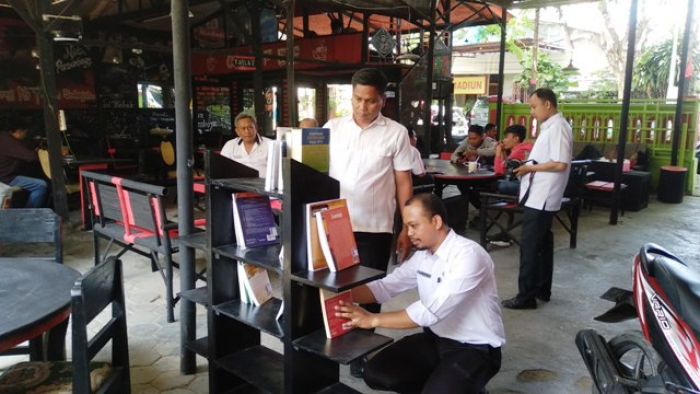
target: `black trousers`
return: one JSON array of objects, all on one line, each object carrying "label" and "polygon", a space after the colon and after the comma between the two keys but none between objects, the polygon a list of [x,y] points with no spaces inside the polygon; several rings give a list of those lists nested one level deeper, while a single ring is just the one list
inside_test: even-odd
[{"label": "black trousers", "polygon": [[[391,253],[392,237],[392,233],[376,233],[356,232],[354,233],[358,249],[361,265],[386,272]],[[362,306],[370,312],[377,313],[381,309],[380,304],[373,303]]]},{"label": "black trousers", "polygon": [[369,387],[376,390],[388,390],[403,393],[444,394],[462,393],[471,394],[480,393],[491,378],[499,371],[501,364],[501,350],[487,345],[475,345],[465,344],[449,339],[438,337],[427,329],[423,332],[405,337],[381,351],[367,363],[364,373],[364,380]]},{"label": "black trousers", "polygon": [[553,218],[556,212],[535,209],[524,207],[523,212],[523,218],[522,233],[520,245],[520,269],[518,283],[519,290],[517,299],[526,300],[533,299],[537,296],[549,298],[551,292],[553,269],[553,234],[551,230]]}]

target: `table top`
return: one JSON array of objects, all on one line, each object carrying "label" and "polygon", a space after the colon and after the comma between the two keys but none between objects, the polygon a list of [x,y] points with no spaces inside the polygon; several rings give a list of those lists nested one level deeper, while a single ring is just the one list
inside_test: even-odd
[{"label": "table top", "polygon": [[119,164],[132,163],[135,161],[129,158],[89,157],[85,157],[82,156],[78,157],[63,157],[63,163],[65,166],[74,167],[91,164]]},{"label": "table top", "polygon": [[451,163],[449,160],[431,159],[424,159],[425,168],[428,174],[432,174],[435,179],[448,180],[462,180],[466,181],[473,180],[480,180],[495,179],[499,177],[492,171],[481,169],[474,173],[469,173],[466,165],[456,164]]},{"label": "table top", "polygon": [[80,276],[79,272],[65,265],[47,261],[37,261],[30,258],[2,258],[0,262],[0,316],[0,352],[17,344],[9,341],[56,317],[55,315],[69,308],[71,300],[70,291],[76,279]]}]

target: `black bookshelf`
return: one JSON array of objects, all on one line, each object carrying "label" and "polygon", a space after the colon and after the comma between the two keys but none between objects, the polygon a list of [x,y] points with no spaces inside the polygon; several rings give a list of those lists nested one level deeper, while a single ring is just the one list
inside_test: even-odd
[{"label": "black bookshelf", "polygon": [[[390,343],[391,339],[369,331],[357,330],[333,340],[326,339],[323,327],[319,288],[342,291],[381,277],[383,272],[359,266],[337,273],[327,271],[307,272],[305,229],[305,204],[339,197],[339,185],[337,181],[302,164],[288,159],[283,160],[284,193],[264,191],[264,180],[253,170],[215,154],[208,153],[205,157],[207,196],[207,233],[208,303],[208,345],[210,393],[256,392],[287,393],[357,393],[339,382],[339,364],[345,364]],[[284,211],[279,216],[281,245],[244,249],[238,248],[233,228],[232,201],[231,195],[236,192],[253,192],[281,199]],[[275,298],[259,306],[242,303],[238,288],[237,261],[262,267],[278,274],[282,285],[282,299]],[[279,353],[261,345],[261,332],[281,340],[283,351]],[[282,319],[276,320],[282,303],[284,307]],[[280,253],[283,245],[285,250],[280,262]]]}]

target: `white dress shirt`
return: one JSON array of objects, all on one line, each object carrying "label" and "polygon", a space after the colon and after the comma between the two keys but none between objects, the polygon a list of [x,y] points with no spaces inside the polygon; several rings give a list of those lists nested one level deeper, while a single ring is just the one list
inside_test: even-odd
[{"label": "white dress shirt", "polygon": [[394,171],[410,171],[412,167],[412,160],[409,140],[406,128],[400,124],[380,114],[377,119],[364,129],[357,125],[351,116],[332,119],[323,126],[330,129],[330,162],[329,175],[340,182],[340,197],[347,200],[353,231],[357,232],[392,233],[396,203],[396,187]]},{"label": "white dress shirt", "polygon": [[[569,180],[570,164],[572,159],[573,139],[571,126],[561,114],[557,113],[541,124],[540,132],[528,157],[529,160],[534,160],[539,164],[553,162],[566,163],[568,166],[566,170],[561,172],[535,172],[532,178],[532,186],[530,186],[530,173],[521,177],[520,196],[521,201],[529,187],[530,193],[525,206],[533,209],[559,212],[564,191]],[[530,166],[532,163],[525,164]]]},{"label": "white dress shirt", "polygon": [[240,163],[257,170],[260,178],[264,178],[266,174],[268,150],[268,144],[272,141],[266,137],[258,136],[258,142],[256,142],[250,152],[246,151],[243,141],[239,138],[237,138],[227,141],[224,145],[221,151],[221,155]]},{"label": "white dress shirt", "polygon": [[411,145],[412,163],[412,173],[417,176],[423,176],[426,172],[424,164],[419,150]]},{"label": "white dress shirt", "polygon": [[494,347],[500,347],[506,342],[495,278],[493,262],[488,253],[478,244],[461,236],[451,230],[434,255],[428,250],[418,251],[408,260],[397,267],[385,278],[367,284],[379,303],[385,302],[398,294],[417,287],[419,296],[419,300],[408,306],[406,310],[411,320],[420,326],[429,328],[438,336],[470,344],[487,344]]}]

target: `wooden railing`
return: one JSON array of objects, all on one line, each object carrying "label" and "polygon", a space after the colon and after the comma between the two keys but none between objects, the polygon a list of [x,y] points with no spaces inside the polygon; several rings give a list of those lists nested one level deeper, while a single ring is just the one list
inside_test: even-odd
[{"label": "wooden railing", "polygon": [[[632,100],[630,111],[626,144],[642,144],[646,146],[650,155],[650,169],[652,173],[652,183],[656,186],[659,168],[670,163],[675,111],[676,105],[675,101],[657,100]],[[562,102],[558,107],[572,127],[575,142],[588,142],[596,144],[617,144],[620,125],[621,103],[616,101],[597,101],[595,102]],[[697,162],[694,153],[695,142],[700,138],[698,124],[700,117],[700,99],[684,100],[681,121],[681,135],[679,147],[678,164],[688,168],[688,175],[687,191],[693,191]],[[504,127],[514,124],[522,124],[528,128],[530,138],[537,138],[537,122],[530,114],[529,104],[503,104],[502,123]],[[491,118],[495,118],[495,104],[490,104]]]}]

